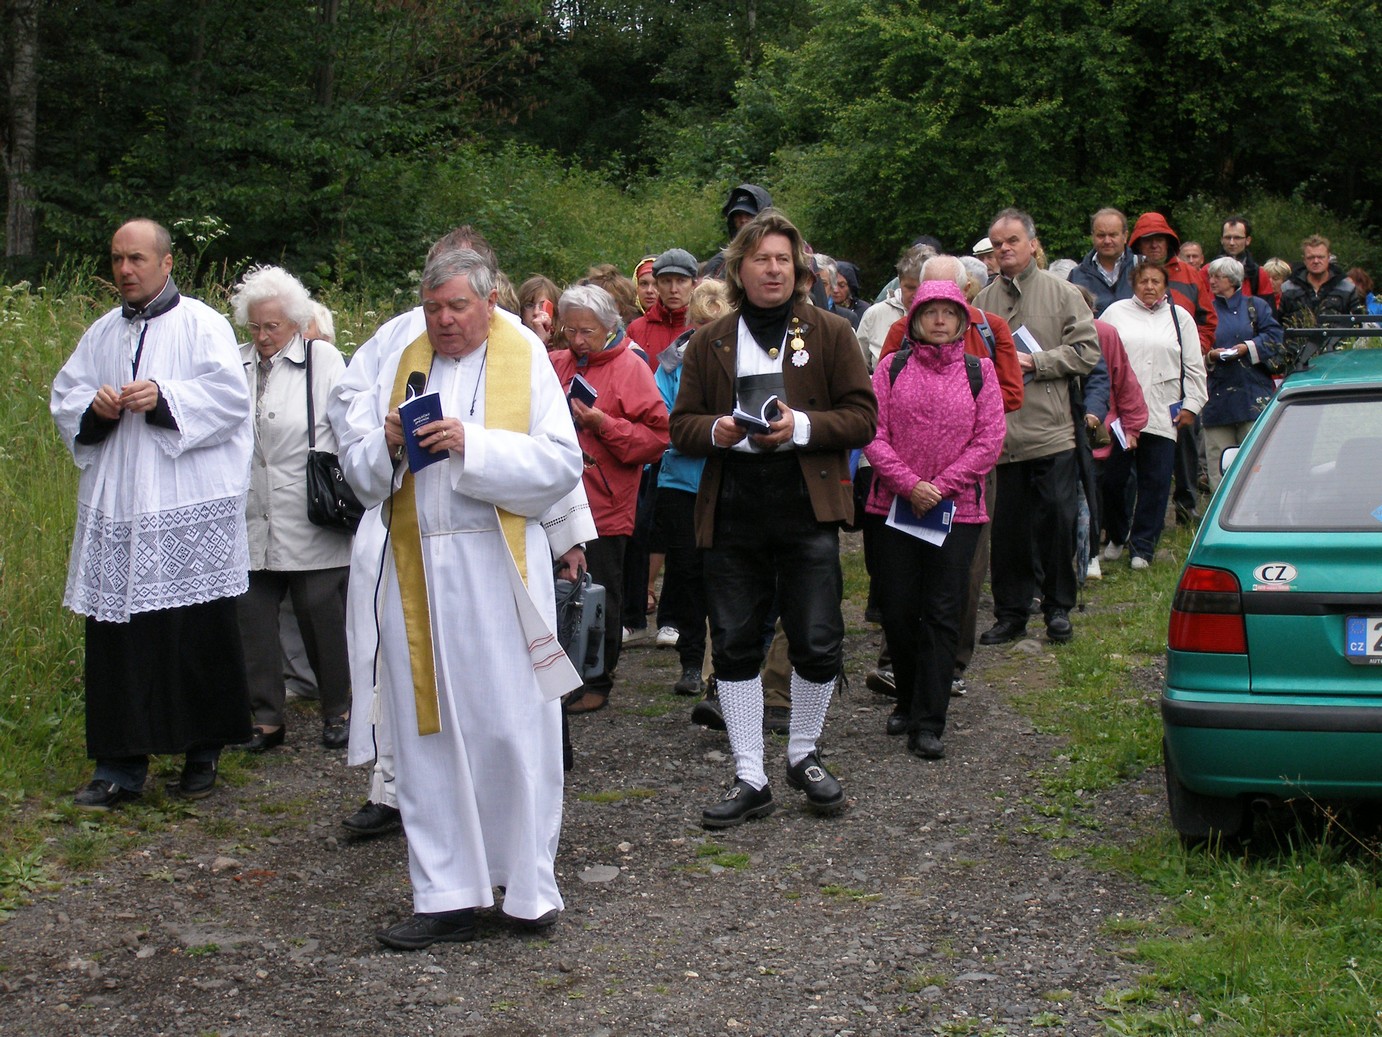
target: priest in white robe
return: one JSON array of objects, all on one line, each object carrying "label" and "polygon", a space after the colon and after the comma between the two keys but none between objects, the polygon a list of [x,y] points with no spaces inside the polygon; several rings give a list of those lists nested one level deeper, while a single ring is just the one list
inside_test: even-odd
[{"label": "priest in white robe", "polygon": [[[384,944],[405,950],[474,937],[474,910],[494,905],[494,887],[504,887],[503,913],[522,927],[547,928],[564,907],[555,881],[555,857],[560,830],[562,785],[559,696],[577,686],[580,680],[556,642],[550,542],[540,519],[579,483],[582,460],[567,405],[548,359],[497,316],[492,267],[473,250],[453,250],[431,256],[421,284],[426,333],[382,361],[374,386],[351,400],[340,437],[345,474],[365,504],[380,504],[387,534],[377,599],[380,701],[391,731],[398,778],[398,801],[408,839],[414,915],[377,934]],[[443,460],[413,474],[399,456],[404,434],[397,410],[409,385],[438,394],[443,417],[415,429],[418,445]]]},{"label": "priest in white robe", "polygon": [[[348,763],[352,766],[372,765],[369,795],[362,807],[342,821],[345,828],[356,836],[375,836],[398,830],[399,820],[396,776],[388,715],[375,693],[379,680],[377,649],[379,574],[387,544],[380,506],[367,507],[352,543],[351,574],[357,582],[347,594],[348,647],[352,679],[352,703]],[[332,391],[328,414],[339,438],[347,427],[349,410],[357,397],[371,392],[384,364],[426,332],[424,308],[420,305],[387,321],[353,353],[347,371]],[[541,517],[552,557],[584,568],[583,545],[598,536],[583,485],[580,481]],[[481,255],[493,270],[495,259],[482,235],[468,224],[455,229],[433,246],[433,252],[467,247]],[[513,314],[498,307],[494,314],[503,319],[535,349],[545,353],[544,343]]]},{"label": "priest in white robe", "polygon": [[112,241],[112,273],[124,303],[92,324],[53,383],[50,406],[62,439],[80,469],[78,509],[64,604],[86,618],[86,706],[88,755],[96,761],[95,777],[75,796],[78,806],[107,810],[141,795],[150,754],[186,754],[185,769],[169,791],[197,799],[213,790],[220,748],[248,737],[248,703],[234,599],[247,589],[248,547],[243,513],[252,445],[249,398],[234,334],[225,318],[197,300],[181,296],[173,281],[169,233],[151,220],[134,220],[119,228]]}]

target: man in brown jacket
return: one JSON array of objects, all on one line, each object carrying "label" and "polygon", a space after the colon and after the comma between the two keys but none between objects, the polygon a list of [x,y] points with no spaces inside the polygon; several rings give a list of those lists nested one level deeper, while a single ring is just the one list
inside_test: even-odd
[{"label": "man in brown jacket", "polygon": [[[681,453],[708,458],[696,501],[697,544],[705,550],[705,583],[720,701],[736,764],[736,780],[721,801],[702,813],[705,827],[727,827],[770,814],[775,807],[764,768],[761,668],[765,620],[776,598],[790,647],[792,708],[785,778],[818,813],[833,814],[844,807],[844,789],[821,763],[816,746],[842,662],[841,578],[837,526],[853,516],[853,499],[847,452],[872,441],[878,406],[850,324],[806,302],[809,271],[799,231],[776,210],[767,209],[746,225],[727,250],[725,271],[734,312],[701,328],[687,346],[679,394],[671,418],[672,442]],[[754,431],[736,409],[767,416],[766,431]]]}]

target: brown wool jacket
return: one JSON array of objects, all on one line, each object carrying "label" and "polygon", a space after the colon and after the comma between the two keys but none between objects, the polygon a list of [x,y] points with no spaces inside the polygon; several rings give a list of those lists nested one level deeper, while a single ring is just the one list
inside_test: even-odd
[{"label": "brown wool jacket", "polygon": [[[818,522],[847,522],[853,519],[853,492],[847,452],[868,445],[876,432],[877,404],[855,335],[847,320],[798,300],[793,309],[809,359],[801,368],[785,361],[783,375],[787,407],[807,414],[811,423],[810,443],[796,452]],[[712,427],[718,418],[733,412],[739,316],[736,311],[701,328],[687,344],[678,396],[671,415],[672,444],[684,455],[707,457],[696,501],[695,526],[698,547],[713,547],[715,504],[719,495],[724,451],[712,444]]]}]

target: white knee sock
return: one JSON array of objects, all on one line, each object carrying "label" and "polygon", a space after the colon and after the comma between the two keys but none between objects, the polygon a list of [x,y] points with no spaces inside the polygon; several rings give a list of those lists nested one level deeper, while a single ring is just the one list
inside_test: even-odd
[{"label": "white knee sock", "polygon": [[718,681],[718,691],[720,704],[735,759],[736,776],[760,790],[769,783],[765,771],[762,727],[763,719],[763,696],[761,678],[756,676],[746,681]]},{"label": "white knee sock", "polygon": [[806,681],[794,669],[791,676],[791,714],[787,755],[789,765],[794,765],[816,750],[836,681],[821,683]]}]

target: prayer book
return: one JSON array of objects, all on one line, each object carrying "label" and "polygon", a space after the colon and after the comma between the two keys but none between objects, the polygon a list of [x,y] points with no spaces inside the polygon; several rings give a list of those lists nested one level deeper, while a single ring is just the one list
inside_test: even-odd
[{"label": "prayer book", "polygon": [[929,543],[939,546],[943,544],[952,524],[956,506],[953,500],[943,500],[918,517],[909,501],[900,496],[896,496],[886,520],[887,525]]},{"label": "prayer book", "polygon": [[579,373],[574,375],[571,384],[568,399],[573,400],[578,400],[588,408],[594,408],[599,392]]},{"label": "prayer book", "polygon": [[449,454],[445,451],[433,453],[418,443],[419,428],[444,418],[439,393],[432,392],[412,397],[399,406],[409,471],[416,473],[436,462],[446,459]]}]

